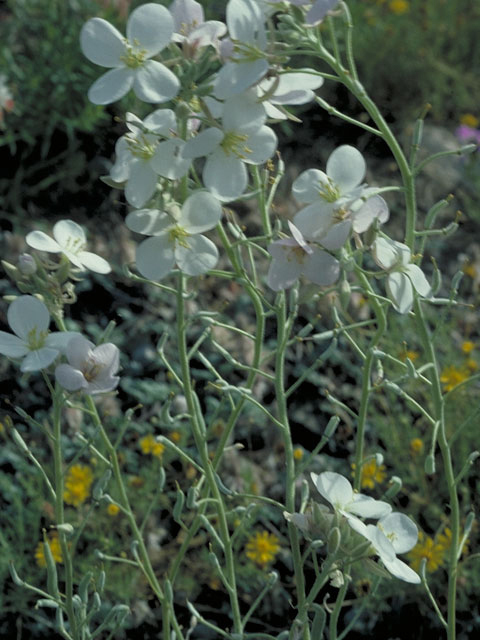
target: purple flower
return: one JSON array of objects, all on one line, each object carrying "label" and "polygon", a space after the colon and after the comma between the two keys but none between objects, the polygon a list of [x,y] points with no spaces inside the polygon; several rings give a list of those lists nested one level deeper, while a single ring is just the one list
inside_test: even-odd
[{"label": "purple flower", "polygon": [[460,125],[455,132],[456,137],[462,142],[474,142],[480,145],[480,130],[471,127],[466,125]]}]

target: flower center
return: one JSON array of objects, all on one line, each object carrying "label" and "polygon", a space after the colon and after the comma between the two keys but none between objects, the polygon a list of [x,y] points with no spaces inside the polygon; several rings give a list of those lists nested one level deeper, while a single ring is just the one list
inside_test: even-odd
[{"label": "flower center", "polygon": [[126,136],[126,139],[129,149],[133,156],[137,157],[143,160],[150,160],[154,156],[156,149],[156,142],[144,135],[140,135],[140,136],[132,138]]},{"label": "flower center", "polygon": [[177,243],[181,246],[187,249],[190,248],[187,239],[190,235],[184,228],[179,225],[176,225],[169,230],[169,240],[171,244],[176,245]]},{"label": "flower center", "polygon": [[120,55],[120,59],[128,68],[135,69],[143,65],[146,59],[147,51],[143,49],[139,49],[139,42],[135,39],[133,46],[127,41],[125,43],[126,51],[125,55],[121,56]]},{"label": "flower center", "polygon": [[332,203],[339,199],[340,195],[341,195],[339,190],[337,186],[333,182],[329,177],[328,181],[319,185],[318,189],[317,189],[320,197],[327,202]]},{"label": "flower center", "polygon": [[82,372],[85,379],[89,383],[96,379],[104,367],[104,365],[99,363],[93,358],[90,358],[85,361]]},{"label": "flower center", "polygon": [[254,62],[259,59],[263,59],[265,56],[264,52],[256,46],[252,44],[248,43],[244,43],[239,41],[234,41],[234,45],[233,50],[238,57],[232,59],[233,62],[242,63]]},{"label": "flower center", "polygon": [[245,159],[247,155],[253,151],[246,145],[248,138],[248,134],[242,134],[232,131],[226,132],[220,145],[227,156],[234,155],[241,159]]},{"label": "flower center", "polygon": [[79,238],[69,237],[65,245],[65,249],[76,255],[80,252],[84,250],[86,246],[86,242]]},{"label": "flower center", "polygon": [[33,327],[27,334],[27,343],[29,350],[34,351],[39,349],[43,347],[47,336],[49,331],[38,331],[37,327]]}]

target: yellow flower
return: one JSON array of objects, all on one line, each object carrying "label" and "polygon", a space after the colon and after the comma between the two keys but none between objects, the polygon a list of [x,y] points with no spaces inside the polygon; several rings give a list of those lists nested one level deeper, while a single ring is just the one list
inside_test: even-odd
[{"label": "yellow flower", "polygon": [[293,452],[294,459],[297,461],[301,461],[304,455],[304,452],[302,448],[300,447],[296,447]]},{"label": "yellow flower", "polygon": [[172,431],[169,435],[170,439],[175,443],[179,443],[182,437],[180,432],[176,431]]},{"label": "yellow flower", "polygon": [[109,516],[114,517],[120,512],[120,509],[118,505],[111,503],[107,505],[107,512]]},{"label": "yellow flower", "polygon": [[405,13],[409,11],[410,6],[408,0],[390,0],[389,7],[390,11],[396,15],[400,15]]},{"label": "yellow flower", "polygon": [[444,368],[441,374],[440,380],[442,383],[446,392],[450,391],[456,386],[470,377],[469,371],[465,368],[459,368],[454,365],[451,365]]},{"label": "yellow flower", "polygon": [[150,454],[156,457],[161,458],[165,449],[164,444],[157,442],[152,434],[148,434],[148,435],[141,438],[139,442],[141,450],[145,455]]},{"label": "yellow flower", "polygon": [[[438,545],[442,547],[445,552],[449,550],[451,546],[452,538],[452,533],[450,527],[445,527],[444,532],[438,535]],[[468,553],[468,540],[466,540],[463,546],[462,550],[462,554]]]},{"label": "yellow flower", "polygon": [[413,455],[416,455],[422,453],[424,448],[424,444],[421,438],[415,438],[410,441],[410,449]]},{"label": "yellow flower", "polygon": [[468,358],[465,363],[466,367],[472,372],[477,370],[478,368],[478,364],[475,359],[471,358]]},{"label": "yellow flower", "polygon": [[76,464],[72,466],[68,472],[65,481],[65,488],[63,496],[65,502],[73,506],[77,507],[84,503],[89,496],[91,487],[93,480],[93,474],[91,468],[85,465]]},{"label": "yellow flower", "polygon": [[463,114],[460,118],[460,123],[463,125],[476,129],[480,123],[479,119],[474,115],[470,113],[465,113],[467,114]]},{"label": "yellow flower", "polygon": [[[387,476],[385,465],[382,464],[378,466],[375,458],[374,457],[362,466],[361,475],[361,487],[373,489],[376,483],[380,483],[384,481]],[[354,473],[356,467],[355,463],[352,463],[351,467]]]},{"label": "yellow flower", "polygon": [[472,278],[476,278],[477,271],[476,267],[473,263],[469,262],[470,263],[466,263],[463,267],[463,272],[468,276]]},{"label": "yellow flower", "polygon": [[265,531],[259,532],[258,530],[254,535],[249,538],[246,547],[246,556],[254,562],[264,569],[268,564],[274,560],[280,549],[279,541],[276,536]]},{"label": "yellow flower", "polygon": [[430,537],[425,535],[423,532],[419,532],[418,541],[417,545],[408,553],[408,558],[410,559],[411,567],[418,572],[420,568],[421,562],[424,558],[427,560],[426,565],[427,571],[432,572],[436,571],[441,565],[443,562],[445,554],[445,547],[441,544]]},{"label": "yellow flower", "polygon": [[469,340],[467,340],[462,343],[461,348],[462,352],[466,354],[470,354],[474,349],[475,347],[475,343]]},{"label": "yellow flower", "polygon": [[[60,543],[57,532],[49,536],[48,543],[55,563],[62,563],[63,561]],[[46,568],[46,561],[43,540],[37,544],[35,552],[35,558],[38,566],[42,568]]]}]

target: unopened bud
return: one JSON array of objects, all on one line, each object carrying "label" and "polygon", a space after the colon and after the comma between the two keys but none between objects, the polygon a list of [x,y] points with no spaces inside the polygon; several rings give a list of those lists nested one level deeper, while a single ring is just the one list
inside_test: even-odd
[{"label": "unopened bud", "polygon": [[330,532],[327,545],[328,553],[333,555],[338,551],[341,541],[341,535],[339,527],[334,527]]},{"label": "unopened bud", "polygon": [[24,253],[19,256],[18,263],[18,268],[20,272],[24,275],[30,275],[34,274],[37,270],[37,265],[33,256],[27,253]]}]

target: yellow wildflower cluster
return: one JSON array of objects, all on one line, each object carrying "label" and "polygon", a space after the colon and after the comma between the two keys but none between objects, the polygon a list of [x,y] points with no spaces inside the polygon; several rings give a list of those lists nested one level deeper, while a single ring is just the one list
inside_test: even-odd
[{"label": "yellow wildflower cluster", "polygon": [[107,514],[112,517],[113,517],[117,516],[120,511],[120,509],[118,505],[111,503],[107,505]]},{"label": "yellow wildflower cluster", "polygon": [[422,439],[420,438],[413,438],[410,442],[410,450],[413,455],[417,455],[422,453],[424,448],[424,443]]},{"label": "yellow wildflower cluster", "polygon": [[467,114],[463,114],[460,118],[460,122],[461,124],[472,128],[475,129],[479,126],[480,122],[478,118],[474,115],[470,113],[465,113]]},{"label": "yellow wildflower cluster", "polygon": [[[447,553],[451,546],[452,536],[451,528],[446,527],[443,533],[437,535],[433,538],[424,534],[423,532],[419,532],[418,540],[417,544],[408,554],[411,566],[415,571],[419,571],[422,560],[426,558],[426,571],[433,572],[443,565]],[[466,553],[467,541],[463,547],[462,551]]]},{"label": "yellow wildflower cluster", "polygon": [[149,434],[140,439],[139,444],[143,454],[147,455],[150,454],[157,458],[161,458],[165,449],[164,444],[157,442],[152,434]]},{"label": "yellow wildflower cluster", "polygon": [[445,391],[448,392],[458,385],[466,380],[470,377],[470,371],[466,366],[458,367],[454,365],[449,365],[443,369],[441,373],[440,380],[442,383]]},{"label": "yellow wildflower cluster", "polygon": [[[62,563],[63,561],[62,553],[59,539],[57,534],[55,531],[48,539],[48,544],[50,548],[55,563]],[[42,568],[46,568],[46,561],[43,540],[37,544],[35,552],[35,558],[38,566]]]},{"label": "yellow wildflower cluster", "polygon": [[[387,477],[385,465],[377,465],[377,459],[373,458],[364,464],[363,464],[361,472],[361,488],[368,488],[373,489],[375,485],[383,482]],[[352,462],[352,475],[354,475],[356,465]]]},{"label": "yellow wildflower cluster", "polygon": [[265,530],[260,532],[258,531],[248,539],[246,546],[246,556],[251,560],[264,569],[270,563],[274,560],[280,549],[279,539],[274,535]]},{"label": "yellow wildflower cluster", "polygon": [[391,12],[397,15],[401,15],[409,11],[410,7],[410,3],[406,0],[391,0],[388,5]]},{"label": "yellow wildflower cluster", "polygon": [[91,468],[85,465],[78,464],[72,466],[69,470],[65,479],[65,487],[63,497],[65,502],[75,507],[77,507],[84,503],[90,495],[90,491],[93,480],[93,474]]}]

